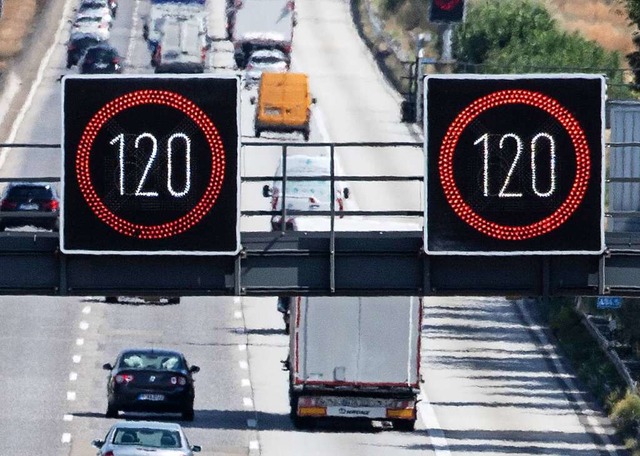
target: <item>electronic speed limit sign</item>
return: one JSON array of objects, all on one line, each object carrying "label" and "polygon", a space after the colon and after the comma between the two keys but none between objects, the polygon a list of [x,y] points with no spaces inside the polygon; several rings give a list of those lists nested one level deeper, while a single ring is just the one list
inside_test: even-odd
[{"label": "electronic speed limit sign", "polygon": [[61,231],[61,250],[66,253],[105,254],[155,254],[234,255],[239,251],[239,78],[204,75],[182,75],[150,76],[71,76],[63,78],[63,149]]},{"label": "electronic speed limit sign", "polygon": [[425,141],[426,173],[425,250],[432,254],[475,255],[598,254],[604,250],[603,170],[605,81],[601,75],[441,75],[425,77]]}]

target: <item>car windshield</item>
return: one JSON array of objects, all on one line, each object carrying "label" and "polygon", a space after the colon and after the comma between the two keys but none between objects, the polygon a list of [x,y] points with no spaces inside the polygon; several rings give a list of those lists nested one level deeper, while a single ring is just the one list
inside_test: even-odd
[{"label": "car windshield", "polygon": [[182,444],[180,433],[175,430],[155,429],[142,427],[138,428],[128,428],[117,428],[113,435],[112,443],[118,445],[132,445],[153,448],[169,449],[172,448],[181,448]]},{"label": "car windshield", "polygon": [[51,199],[53,195],[51,190],[45,187],[27,186],[15,186],[10,188],[7,194],[7,198],[24,199]]},{"label": "car windshield", "polygon": [[134,369],[170,370],[184,370],[185,368],[182,360],[179,355],[168,353],[131,352],[127,352],[122,357],[119,367],[123,368]]},{"label": "car windshield", "polygon": [[264,65],[272,65],[284,63],[282,60],[275,56],[266,55],[264,56],[254,56],[250,59],[251,63],[255,64]]},{"label": "car windshield", "polygon": [[101,48],[90,48],[87,52],[86,56],[93,59],[100,60],[110,60],[117,56],[116,55],[115,51],[111,49]]},{"label": "car windshield", "polygon": [[94,23],[98,23],[102,22],[102,18],[98,16],[80,16],[82,17],[78,17],[75,21],[74,24],[78,25],[81,24]]}]

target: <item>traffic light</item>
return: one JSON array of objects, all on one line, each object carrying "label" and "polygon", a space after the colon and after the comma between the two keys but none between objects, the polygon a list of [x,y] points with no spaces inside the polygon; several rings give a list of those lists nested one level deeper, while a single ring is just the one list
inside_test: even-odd
[{"label": "traffic light", "polygon": [[425,80],[425,146],[427,191],[425,233],[426,252],[432,254],[459,255],[598,254],[604,250],[603,162],[605,81],[601,75],[428,75]]},{"label": "traffic light", "polygon": [[430,9],[429,20],[432,22],[462,22],[464,15],[464,0],[430,0]]},{"label": "traffic light", "polygon": [[72,254],[235,255],[239,250],[239,118],[239,78],[207,75],[129,76],[96,76],[74,75],[63,78],[63,193],[61,217],[61,251]]}]

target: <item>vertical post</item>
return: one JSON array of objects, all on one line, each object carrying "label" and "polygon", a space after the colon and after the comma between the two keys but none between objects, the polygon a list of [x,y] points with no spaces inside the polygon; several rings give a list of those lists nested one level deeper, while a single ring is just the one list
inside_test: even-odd
[{"label": "vertical post", "polygon": [[448,22],[446,28],[443,33],[443,39],[442,60],[445,62],[450,62],[453,60],[452,45],[453,23]]},{"label": "vertical post", "polygon": [[282,203],[281,220],[281,234],[284,235],[286,230],[286,194],[287,172],[287,145],[283,145],[281,162],[282,164],[282,181],[281,188],[282,192],[281,199]]},{"label": "vertical post", "polygon": [[601,255],[599,259],[599,263],[598,286],[598,295],[604,295],[606,291],[605,270],[605,263],[606,251],[605,254]]},{"label": "vertical post", "polygon": [[59,274],[59,288],[56,293],[61,296],[66,296],[68,291],[67,270],[67,263],[66,256],[58,250],[57,253],[59,260],[59,267],[60,265]]},{"label": "vertical post", "polygon": [[422,124],[423,114],[423,83],[422,83],[424,75],[423,61],[424,55],[424,49],[419,49],[416,64],[416,121],[418,124]]},{"label": "vertical post", "polygon": [[330,275],[329,279],[330,283],[330,292],[335,294],[335,145],[331,143],[330,148],[330,260]]}]

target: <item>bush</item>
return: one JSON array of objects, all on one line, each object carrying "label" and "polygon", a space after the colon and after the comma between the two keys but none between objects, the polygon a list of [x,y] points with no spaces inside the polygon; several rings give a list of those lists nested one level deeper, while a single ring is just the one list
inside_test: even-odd
[{"label": "bush", "polygon": [[625,397],[614,405],[611,415],[611,419],[613,423],[620,431],[629,436],[636,434],[640,423],[640,396],[628,392]]}]

